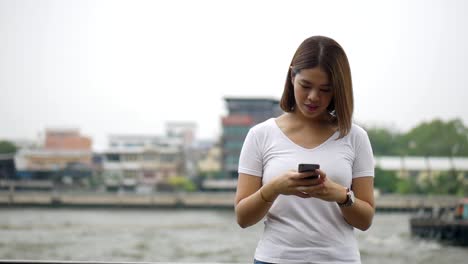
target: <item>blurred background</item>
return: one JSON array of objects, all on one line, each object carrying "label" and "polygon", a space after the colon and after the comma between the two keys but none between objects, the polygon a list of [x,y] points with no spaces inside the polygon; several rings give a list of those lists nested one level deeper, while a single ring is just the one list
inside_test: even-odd
[{"label": "blurred background", "polygon": [[239,153],[246,133],[254,125],[282,113],[279,104],[289,64],[296,49],[306,37],[323,34],[334,39],[346,50],[351,65],[355,102],[354,122],[366,128],[373,147],[376,167],[375,188],[377,211],[372,228],[365,232],[357,231],[363,263],[462,263],[467,257],[468,229],[448,233],[443,230],[421,229],[414,220],[418,214],[425,221],[446,220],[447,230],[468,221],[468,165],[468,109],[465,102],[468,98],[468,3],[462,0],[394,1],[123,1],[103,1],[0,0],[0,259],[132,261],[219,263],[251,263],[263,223],[244,230],[237,226],[233,210]]}]

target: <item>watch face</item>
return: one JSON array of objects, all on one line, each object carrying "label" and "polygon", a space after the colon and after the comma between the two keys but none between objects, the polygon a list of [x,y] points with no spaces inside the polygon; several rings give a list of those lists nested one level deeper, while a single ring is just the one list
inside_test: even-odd
[{"label": "watch face", "polygon": [[349,197],[348,204],[350,207],[355,201],[355,197],[354,192],[350,190],[348,194]]},{"label": "watch face", "polygon": [[345,203],[344,204],[340,204],[340,207],[347,207],[352,206],[355,200],[355,198],[354,194],[352,190],[349,190],[347,193],[347,199]]}]

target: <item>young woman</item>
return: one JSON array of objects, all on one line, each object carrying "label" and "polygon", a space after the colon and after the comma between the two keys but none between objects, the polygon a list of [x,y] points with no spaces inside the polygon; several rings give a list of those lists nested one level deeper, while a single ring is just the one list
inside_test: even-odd
[{"label": "young woman", "polygon": [[[353,103],[353,95],[350,69],[346,54],[340,45],[332,39],[321,36],[315,36],[307,39],[299,46],[290,64],[284,90],[280,104],[285,113],[277,118],[270,119],[251,128],[244,142],[239,161],[239,176],[235,204],[235,208],[238,224],[243,228],[256,224],[266,216],[264,232],[255,252],[255,263],[360,263],[359,249],[354,233],[354,227],[364,231],[370,227],[374,213],[373,183],[374,171],[374,163],[372,150],[367,134],[362,128],[352,123]],[[310,172],[298,172],[298,165],[302,163],[318,164],[321,168]],[[306,178],[311,176],[320,176],[315,179]]]}]

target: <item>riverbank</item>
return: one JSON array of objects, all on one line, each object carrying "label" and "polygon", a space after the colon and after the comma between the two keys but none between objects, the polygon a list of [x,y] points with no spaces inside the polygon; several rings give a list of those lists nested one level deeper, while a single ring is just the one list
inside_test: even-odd
[{"label": "riverbank", "polygon": [[12,193],[4,192],[0,192],[0,206],[4,206],[15,207],[19,206],[36,207],[67,207],[71,208],[75,207],[82,208],[174,208],[223,208],[228,209],[233,208],[235,192],[213,192],[209,193],[203,192],[186,193],[172,192],[166,192],[147,194],[126,193],[86,192],[18,192]]},{"label": "riverbank", "polygon": [[[0,207],[43,207],[52,208],[56,207],[77,208],[176,208],[204,208],[233,209],[235,196],[235,192],[163,192],[147,194],[128,193],[86,192],[11,192],[5,191],[0,193]],[[459,198],[454,196],[417,196],[413,195],[409,196],[395,195],[381,195],[376,198],[377,211],[415,211],[423,208],[429,210],[435,206],[452,208],[456,203]]]}]

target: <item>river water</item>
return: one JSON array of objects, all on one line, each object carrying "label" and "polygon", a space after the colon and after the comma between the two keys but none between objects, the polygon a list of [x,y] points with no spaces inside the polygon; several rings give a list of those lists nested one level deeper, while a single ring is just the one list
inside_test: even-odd
[{"label": "river water", "polygon": [[[237,226],[233,211],[224,210],[110,210],[86,209],[82,210],[72,209],[0,209],[0,259],[70,260],[81,261],[122,261],[216,263],[251,263],[255,248],[263,228],[262,222],[245,230]],[[360,245],[362,262],[379,264],[392,263],[468,263],[468,250],[464,248],[444,245],[411,237],[408,224],[409,214],[397,213],[377,213],[373,225],[367,232],[356,231]]]}]

